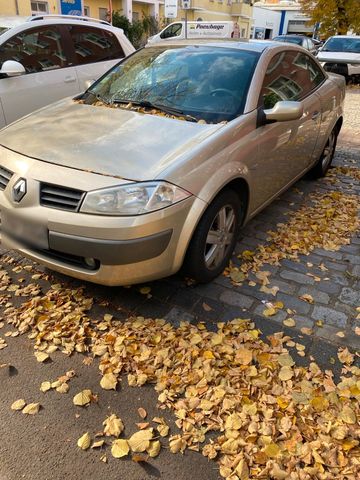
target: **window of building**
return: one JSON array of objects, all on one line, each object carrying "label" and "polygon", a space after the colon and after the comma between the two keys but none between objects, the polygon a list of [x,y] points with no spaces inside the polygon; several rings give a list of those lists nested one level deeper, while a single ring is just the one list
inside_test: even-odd
[{"label": "window of building", "polygon": [[86,26],[70,25],[69,28],[71,37],[72,37],[76,58],[76,63],[80,65],[114,59],[118,59],[126,57],[123,50],[116,37],[113,33],[103,29]]},{"label": "window of building", "polygon": [[48,2],[46,1],[31,1],[31,11],[32,15],[44,14],[48,14],[49,13],[49,9]]},{"label": "window of building", "polygon": [[108,21],[109,20],[108,13],[108,9],[106,8],[99,8],[99,19],[104,21]]},{"label": "window of building", "polygon": [[84,14],[85,16],[89,16],[90,18],[90,7],[88,6],[84,6]]},{"label": "window of building", "polygon": [[28,30],[18,34],[3,44],[0,48],[0,64],[7,60],[12,60],[20,62],[24,67],[27,73],[35,73],[43,71],[61,68],[66,66],[68,62],[61,42],[61,34],[56,26],[44,26],[44,27]]}]

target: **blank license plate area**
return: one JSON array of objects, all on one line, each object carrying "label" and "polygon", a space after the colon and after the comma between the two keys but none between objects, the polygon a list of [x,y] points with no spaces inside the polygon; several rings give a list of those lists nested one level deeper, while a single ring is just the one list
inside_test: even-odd
[{"label": "blank license plate area", "polygon": [[49,249],[48,234],[48,229],[44,226],[32,221],[14,216],[5,211],[1,211],[1,230],[10,237],[13,238],[23,244],[26,245],[41,249]]}]

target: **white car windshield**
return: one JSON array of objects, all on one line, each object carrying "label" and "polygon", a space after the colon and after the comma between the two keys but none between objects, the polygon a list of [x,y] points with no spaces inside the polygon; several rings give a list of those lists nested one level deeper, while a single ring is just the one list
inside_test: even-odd
[{"label": "white car windshield", "polygon": [[325,44],[322,51],[343,52],[356,53],[360,53],[360,38],[343,38],[331,37]]},{"label": "white car windshield", "polygon": [[259,53],[235,48],[200,46],[184,46],[176,47],[163,46],[142,49],[112,69],[86,92],[84,98],[87,103],[95,103],[99,98],[106,103],[119,106],[130,104],[156,108],[172,115],[184,115],[185,119],[202,120],[211,123],[231,120],[243,112],[248,90],[253,73],[259,57]]}]

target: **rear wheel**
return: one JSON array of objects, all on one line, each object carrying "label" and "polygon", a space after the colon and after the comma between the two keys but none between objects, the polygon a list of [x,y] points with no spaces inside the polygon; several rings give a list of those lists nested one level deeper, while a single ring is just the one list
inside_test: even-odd
[{"label": "rear wheel", "polygon": [[217,277],[225,268],[228,264],[235,246],[238,236],[244,212],[243,206],[239,197],[233,190],[225,190],[217,196],[204,213],[196,229],[187,251],[183,269],[185,273],[200,283],[205,283],[210,281]]},{"label": "rear wheel", "polygon": [[310,172],[313,178],[320,178],[325,176],[330,166],[334,156],[337,141],[337,137],[338,133],[336,126],[330,134],[324,149],[316,165],[312,168]]}]

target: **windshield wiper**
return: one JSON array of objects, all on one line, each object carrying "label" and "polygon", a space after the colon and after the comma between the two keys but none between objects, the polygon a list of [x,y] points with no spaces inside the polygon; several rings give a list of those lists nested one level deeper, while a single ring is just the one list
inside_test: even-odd
[{"label": "windshield wiper", "polygon": [[84,93],[90,94],[96,98],[96,99],[100,101],[106,105],[110,105],[110,102],[103,97],[98,93],[95,93],[91,91],[88,91]]},{"label": "windshield wiper", "polygon": [[180,109],[175,108],[153,103],[149,101],[145,100],[139,101],[135,100],[121,99],[113,99],[111,103],[117,104],[115,103],[131,104],[135,106],[138,106],[146,108],[151,108],[159,110],[171,115],[184,117],[187,121],[198,122],[198,119],[190,115],[186,114]]}]

